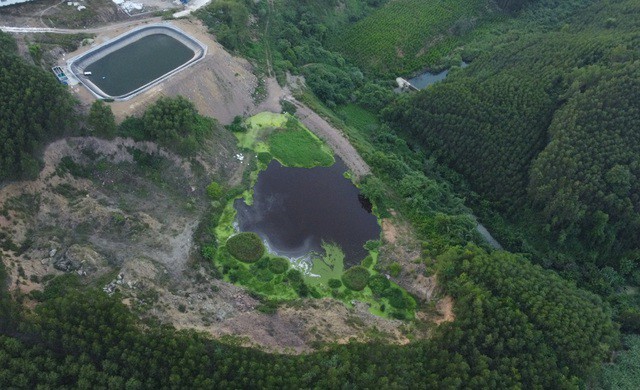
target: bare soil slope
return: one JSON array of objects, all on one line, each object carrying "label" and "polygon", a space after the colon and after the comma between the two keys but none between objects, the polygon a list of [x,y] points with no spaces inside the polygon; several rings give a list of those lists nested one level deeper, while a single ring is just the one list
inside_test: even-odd
[{"label": "bare soil slope", "polygon": [[45,166],[37,180],[11,183],[0,189],[0,254],[9,271],[13,293],[41,290],[49,278],[66,273],[76,273],[84,283],[103,288],[107,293],[120,292],[124,302],[142,317],[150,316],[180,328],[197,329],[232,342],[260,347],[268,350],[297,353],[313,350],[317,343],[380,340],[405,344],[415,332],[411,325],[394,320],[385,320],[369,313],[366,306],[358,303],[351,309],[334,300],[302,300],[280,307],[275,314],[268,315],[255,310],[261,303],[243,289],[213,278],[209,265],[198,263],[193,235],[208,204],[204,189],[212,179],[226,183],[239,180],[247,163],[236,160],[235,138],[222,129],[195,164],[147,142],[135,142],[129,139],[102,140],[90,137],[64,139],[50,144],[44,153]]}]

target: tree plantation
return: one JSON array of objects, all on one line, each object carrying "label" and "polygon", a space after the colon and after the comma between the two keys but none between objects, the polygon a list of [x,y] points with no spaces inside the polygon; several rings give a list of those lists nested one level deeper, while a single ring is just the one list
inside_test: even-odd
[{"label": "tree plantation", "polygon": [[72,99],[64,89],[55,79],[53,75],[35,67],[27,65],[24,60],[18,57],[11,37],[0,32],[0,112],[0,180],[19,177],[23,174],[32,176],[37,175],[40,166],[33,156],[41,147],[43,143],[72,129],[74,119]]}]

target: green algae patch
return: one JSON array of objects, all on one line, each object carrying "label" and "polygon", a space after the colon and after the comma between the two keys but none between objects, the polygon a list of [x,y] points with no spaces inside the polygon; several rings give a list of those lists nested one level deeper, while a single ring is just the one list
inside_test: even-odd
[{"label": "green algae patch", "polygon": [[245,132],[234,133],[238,139],[238,146],[243,149],[250,149],[256,152],[256,153],[268,151],[268,146],[265,141],[265,134],[267,134],[274,129],[277,128],[283,127],[291,117],[295,120],[292,116],[285,114],[279,114],[268,112],[263,112],[246,119],[244,123],[246,130]]},{"label": "green algae patch", "polygon": [[329,243],[323,243],[322,247],[324,251],[324,254],[314,254],[311,258],[313,265],[306,278],[309,282],[311,284],[325,290],[329,295],[330,291],[327,289],[328,285],[328,281],[332,279],[340,279],[342,274],[344,271],[344,261],[345,255],[339,246]]},{"label": "green algae patch", "polygon": [[331,149],[321,140],[294,117],[288,114],[279,114],[264,112],[246,119],[245,124],[246,132],[236,133],[239,147],[243,149],[249,149],[258,155],[259,170],[265,169],[271,158],[276,158],[283,166],[310,168],[317,166],[331,166],[335,161]]},{"label": "green algae patch", "polygon": [[246,125],[250,128],[279,127],[281,127],[293,116],[286,114],[281,114],[269,112],[262,112],[251,117],[246,120]]}]

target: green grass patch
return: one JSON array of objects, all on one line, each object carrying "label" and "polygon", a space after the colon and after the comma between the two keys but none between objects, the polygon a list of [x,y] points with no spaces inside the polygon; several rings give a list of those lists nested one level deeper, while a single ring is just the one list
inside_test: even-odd
[{"label": "green grass patch", "polygon": [[327,146],[317,137],[306,129],[296,119],[290,119],[283,128],[278,129],[271,134],[268,139],[271,154],[281,163],[286,166],[311,168],[317,166],[331,166],[335,161],[331,152]]},{"label": "green grass patch", "polygon": [[323,243],[322,247],[324,251],[323,255],[314,256],[313,261],[313,266],[310,272],[313,276],[306,277],[310,284],[317,286],[328,294],[327,284],[330,279],[340,279],[341,276],[344,270],[344,261],[345,255],[339,246],[331,243]]},{"label": "green grass patch", "polygon": [[342,276],[342,281],[345,286],[350,289],[356,291],[361,291],[367,286],[370,276],[369,270],[361,266],[354,266],[346,271]]},{"label": "green grass patch", "polygon": [[380,122],[375,114],[370,111],[355,104],[347,104],[337,109],[338,115],[343,119],[345,124],[361,131],[367,131],[373,126],[379,126]]},{"label": "green grass patch", "polygon": [[234,133],[238,139],[238,147],[253,150],[258,156],[260,169],[264,169],[272,157],[276,159],[283,165],[291,167],[298,167],[311,168],[317,166],[330,166],[335,162],[331,149],[321,140],[306,128],[294,117],[288,114],[279,114],[264,112],[248,118],[245,122],[246,131]]},{"label": "green grass patch", "polygon": [[237,259],[244,262],[251,263],[258,261],[265,253],[265,248],[263,242],[257,234],[252,232],[241,232],[229,238],[226,243],[229,253]]}]

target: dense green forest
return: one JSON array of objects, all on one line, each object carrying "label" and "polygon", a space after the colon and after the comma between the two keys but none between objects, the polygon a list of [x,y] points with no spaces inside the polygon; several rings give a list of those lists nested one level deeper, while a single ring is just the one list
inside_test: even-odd
[{"label": "dense green forest", "polygon": [[[557,5],[558,13],[551,18],[552,4],[527,8],[520,17],[492,35],[486,35],[464,49],[472,65],[462,71],[454,72],[445,81],[417,94],[397,100],[386,112],[386,117],[432,156],[463,175],[475,193],[470,193],[471,205],[498,235],[500,241],[512,251],[529,253],[536,262],[555,269],[565,276],[612,300],[627,322],[637,321],[637,297],[621,290],[626,284],[639,284],[640,222],[638,131],[640,127],[640,81],[638,48],[640,20],[637,16],[640,5],[636,0],[620,0],[603,3],[577,2],[573,13],[564,5]],[[625,327],[638,329],[637,324],[627,323]]]},{"label": "dense green forest", "polygon": [[[443,272],[450,289],[459,300],[455,310],[458,320],[437,330],[432,339],[396,347],[382,343],[331,346],[319,352],[303,356],[276,355],[220,343],[193,332],[178,331],[149,323],[141,326],[119,299],[79,285],[76,276],[68,275],[53,279],[39,298],[41,302],[32,313],[23,313],[10,306],[12,323],[4,323],[0,340],[0,388],[71,387],[81,388],[254,387],[334,388],[343,386],[406,388],[442,387],[496,388],[518,386],[575,387],[578,376],[593,368],[617,341],[611,321],[598,298],[573,286],[550,272],[524,264],[517,257],[504,253],[489,254],[475,247],[453,249],[442,257]],[[7,305],[7,296],[3,293],[0,307]],[[508,277],[503,279],[501,268],[506,268]],[[521,293],[513,300],[512,288]]]},{"label": "dense green forest", "polygon": [[[173,97],[163,97],[147,108],[144,114],[140,117],[130,116],[122,122],[117,131],[118,135],[132,138],[137,141],[146,140],[156,142],[160,145],[185,156],[192,156],[200,149],[205,141],[211,135],[218,122],[214,119],[199,115],[193,103],[181,96]],[[111,118],[107,113],[106,117]]]},{"label": "dense green forest", "polygon": [[17,45],[10,35],[0,32],[0,119],[0,180],[19,177],[23,174],[32,176],[37,174],[40,168],[35,155],[46,141],[53,139],[71,129],[74,123],[73,104],[71,97],[57,81],[51,73],[30,65],[17,55]]}]

